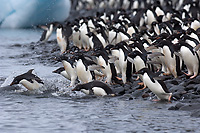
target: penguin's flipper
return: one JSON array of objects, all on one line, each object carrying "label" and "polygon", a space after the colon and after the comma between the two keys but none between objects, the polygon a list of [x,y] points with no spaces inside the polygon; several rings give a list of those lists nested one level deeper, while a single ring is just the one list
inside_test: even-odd
[{"label": "penguin's flipper", "polygon": [[165,55],[159,52],[154,52],[150,54],[148,54],[148,58],[152,58],[151,59],[155,57],[162,56],[163,56]]},{"label": "penguin's flipper", "polygon": [[196,51],[200,50],[200,44],[199,44],[196,46],[195,47],[193,50]]},{"label": "penguin's flipper", "polygon": [[134,63],[134,60],[132,58],[128,57],[127,56],[127,60],[132,63]]},{"label": "penguin's flipper", "polygon": [[182,58],[181,54],[177,52],[174,52],[174,54]]},{"label": "penguin's flipper", "polygon": [[161,62],[159,61],[154,60],[156,61],[147,61],[147,64],[161,64]]},{"label": "penguin's flipper", "polygon": [[117,60],[118,60],[120,59],[116,56],[109,56],[110,59],[108,61],[109,63],[113,63]]},{"label": "penguin's flipper", "polygon": [[47,31],[48,29],[48,27],[43,25],[38,27],[40,27],[40,28]]},{"label": "penguin's flipper", "polygon": [[102,66],[98,65],[92,65],[88,66],[88,69],[91,71],[103,69],[106,69]]}]

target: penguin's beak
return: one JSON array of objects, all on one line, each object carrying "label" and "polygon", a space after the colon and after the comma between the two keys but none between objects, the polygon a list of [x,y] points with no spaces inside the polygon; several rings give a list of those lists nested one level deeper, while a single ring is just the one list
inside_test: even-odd
[{"label": "penguin's beak", "polygon": [[72,91],[76,91],[75,87],[73,90],[72,88]]},{"label": "penguin's beak", "polygon": [[10,86],[14,85],[14,83],[13,81],[10,85]]}]

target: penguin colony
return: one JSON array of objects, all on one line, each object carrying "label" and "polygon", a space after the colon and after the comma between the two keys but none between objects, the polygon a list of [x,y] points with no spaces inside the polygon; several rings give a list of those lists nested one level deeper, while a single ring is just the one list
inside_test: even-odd
[{"label": "penguin colony", "polygon": [[[92,11],[89,15],[78,17],[72,21],[68,21],[64,24],[56,23],[52,23],[48,24],[40,40],[43,43],[47,41],[52,32],[52,28],[56,29],[57,42],[60,49],[60,54],[55,60],[62,62],[63,66],[52,72],[61,75],[71,81],[70,86],[76,86],[72,91],[81,91],[87,94],[102,95],[114,95],[113,91],[110,89],[109,85],[116,84],[124,85],[127,84],[131,84],[137,80],[141,80],[141,88],[143,89],[147,87],[157,96],[158,100],[166,100],[170,101],[172,94],[168,90],[162,78],[170,75],[174,78],[178,78],[184,76],[193,80],[199,73],[200,68],[199,66],[200,62],[199,58],[200,54],[200,4],[199,0],[190,0],[174,1],[170,0],[166,1],[162,0],[100,0],[96,1],[92,0],[82,0],[78,1],[74,1],[72,4],[77,11],[85,8]],[[138,78],[133,80],[133,77],[137,77]],[[96,7],[100,8],[94,10]],[[19,81],[15,83],[21,83]]]}]

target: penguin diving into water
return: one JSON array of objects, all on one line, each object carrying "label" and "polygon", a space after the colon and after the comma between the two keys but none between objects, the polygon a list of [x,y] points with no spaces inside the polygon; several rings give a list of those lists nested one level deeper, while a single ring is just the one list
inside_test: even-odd
[{"label": "penguin diving into water", "polygon": [[137,72],[135,73],[137,74],[141,74],[143,77],[143,81],[145,86],[146,86],[157,96],[158,100],[166,100],[171,101],[171,99],[172,93],[170,93],[165,84],[162,80],[158,79],[158,78],[157,74],[154,73],[147,68],[143,68]]},{"label": "penguin diving into water", "polygon": [[39,77],[32,73],[34,69],[30,69],[29,71],[23,74],[19,75],[16,77],[14,79],[10,85],[11,86],[17,84],[21,84],[26,88],[29,90],[36,90],[43,86],[44,84],[43,82]]},{"label": "penguin diving into water", "polygon": [[83,84],[79,84],[73,89],[71,90],[74,91],[81,91],[86,94],[89,95],[104,96],[108,95],[115,96],[115,95],[110,87],[106,84],[100,81],[95,80],[93,81],[92,81],[88,83]]}]

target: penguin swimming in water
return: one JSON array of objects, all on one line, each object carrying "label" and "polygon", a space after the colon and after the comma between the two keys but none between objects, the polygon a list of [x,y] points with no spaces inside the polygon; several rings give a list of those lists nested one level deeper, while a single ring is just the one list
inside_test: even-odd
[{"label": "penguin swimming in water", "polygon": [[84,84],[79,84],[73,89],[71,90],[74,91],[81,91],[86,94],[89,95],[104,96],[108,95],[115,96],[115,95],[110,87],[106,84],[100,81],[95,80],[88,83]]},{"label": "penguin swimming in water", "polygon": [[165,84],[163,81],[158,79],[157,81],[156,77],[158,77],[158,76],[147,68],[144,68],[135,73],[137,74],[141,74],[143,75],[143,79],[144,85],[145,85],[156,95],[159,100],[166,100],[170,101],[171,99],[172,93],[170,93]]},{"label": "penguin swimming in water", "polygon": [[14,78],[14,79],[10,85],[11,86],[17,84],[21,84],[29,90],[36,90],[43,86],[44,84],[42,80],[37,76],[32,73],[34,69],[30,69],[29,71]]}]

